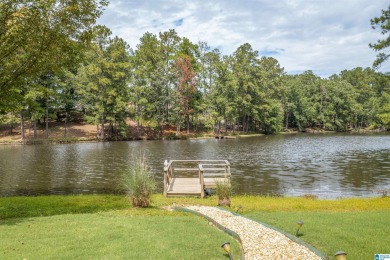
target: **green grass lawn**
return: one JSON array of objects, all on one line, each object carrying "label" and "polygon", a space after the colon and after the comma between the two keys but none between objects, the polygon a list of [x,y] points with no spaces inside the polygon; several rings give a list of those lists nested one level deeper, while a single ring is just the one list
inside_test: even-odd
[{"label": "green grass lawn", "polygon": [[[226,239],[233,243],[233,250],[237,259],[239,255],[239,246],[231,237],[208,224],[204,219],[187,213],[166,211],[159,208],[161,206],[175,204],[198,204],[215,206],[218,200],[214,197],[204,199],[194,198],[165,198],[161,195],[154,195],[152,199],[152,207],[147,209],[132,209],[128,200],[122,196],[114,195],[52,196],[0,198],[0,259],[83,258],[93,259],[97,258],[178,259],[227,259],[219,245]],[[347,251],[349,259],[373,259],[374,253],[390,253],[389,235],[390,231],[390,198],[322,200],[299,198],[244,196],[235,196],[232,200],[232,212],[239,205],[243,206],[239,213],[249,218],[270,224],[291,234],[295,234],[296,222],[299,218],[304,221],[300,238],[333,258],[333,254],[339,250]]]},{"label": "green grass lawn", "polygon": [[124,196],[106,195],[77,195],[75,196],[70,195],[66,196],[53,196],[23,197],[0,197],[0,219],[44,216],[48,216],[64,214],[69,214],[90,213],[129,208],[129,201]]},{"label": "green grass lawn", "polygon": [[390,244],[389,240],[390,228],[390,198],[357,198],[330,200],[323,200],[299,198],[269,197],[243,196],[238,196],[232,200],[232,208],[242,204],[243,207],[240,213],[249,218],[272,225],[282,230],[291,234],[295,234],[297,225],[296,224],[297,220],[301,220],[305,223],[302,227],[299,238],[310,244],[322,252],[328,255],[332,259],[335,252],[340,251],[344,251],[348,253],[348,259],[374,259],[374,253],[383,253],[390,254]]},{"label": "green grass lawn", "polygon": [[[207,223],[204,219],[194,216],[177,212],[166,215],[165,212],[159,216],[156,212],[150,214],[149,210],[139,209],[136,215],[132,214],[132,210],[113,211],[101,213],[60,215],[45,217],[23,218],[14,218],[0,221],[0,259],[226,259],[221,246],[224,241],[231,241],[234,256],[238,259],[240,255],[240,250],[238,242],[234,241],[230,236]],[[138,212],[142,210],[145,214]]]},{"label": "green grass lawn", "polygon": [[333,256],[336,251],[344,251],[348,253],[348,259],[374,259],[374,253],[386,253],[390,254],[390,244],[389,240],[390,228],[390,210],[386,211],[372,212],[274,212],[252,212],[245,215],[246,217],[270,224],[291,234],[295,234],[296,230],[296,220],[303,220],[304,224],[301,229],[299,238],[303,240],[329,256]]}]

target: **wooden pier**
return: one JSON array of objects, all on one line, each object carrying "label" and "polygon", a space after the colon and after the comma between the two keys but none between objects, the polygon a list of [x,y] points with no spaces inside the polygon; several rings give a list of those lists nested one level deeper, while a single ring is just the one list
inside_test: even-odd
[{"label": "wooden pier", "polygon": [[164,197],[173,196],[197,196],[204,197],[204,190],[207,188],[215,188],[218,181],[227,181],[230,183],[231,172],[230,174],[230,163],[226,160],[171,160],[164,163]]}]

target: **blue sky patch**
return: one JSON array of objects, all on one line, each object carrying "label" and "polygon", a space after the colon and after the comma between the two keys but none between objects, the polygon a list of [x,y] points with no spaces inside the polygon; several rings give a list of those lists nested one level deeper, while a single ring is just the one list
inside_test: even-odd
[{"label": "blue sky patch", "polygon": [[174,21],[174,25],[179,27],[180,26],[183,24],[184,18],[182,18]]},{"label": "blue sky patch", "polygon": [[277,48],[275,49],[266,49],[260,50],[259,54],[262,56],[269,56],[278,55],[284,52],[286,50],[282,48]]}]

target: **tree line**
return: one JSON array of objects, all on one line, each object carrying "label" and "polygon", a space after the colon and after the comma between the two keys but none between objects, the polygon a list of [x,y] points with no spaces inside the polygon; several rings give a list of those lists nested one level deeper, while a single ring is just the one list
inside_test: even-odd
[{"label": "tree line", "polygon": [[342,131],[370,127],[390,129],[390,74],[380,73],[370,68],[358,68],[342,71],[325,79],[309,71],[294,75],[287,74],[275,58],[262,56],[247,43],[240,46],[230,55],[222,55],[218,49],[213,49],[205,42],[194,43],[171,30],[154,34],[147,32],[141,37],[138,45],[133,49],[121,38],[113,37],[109,29],[95,23],[107,2],[88,0],[81,4],[70,1],[15,1],[0,3],[0,122],[12,126],[20,123],[23,131],[24,122],[28,120],[36,133],[37,125],[45,123],[47,130],[49,121],[54,120],[64,122],[65,126],[69,121],[82,119],[97,126],[100,139],[127,139],[129,129],[128,118],[137,122],[137,135],[141,135],[142,126],[150,126],[159,134],[163,134],[164,127],[174,126],[177,133],[207,130],[237,132],[260,132],[271,134],[290,128],[296,128],[301,131],[308,128]]}]

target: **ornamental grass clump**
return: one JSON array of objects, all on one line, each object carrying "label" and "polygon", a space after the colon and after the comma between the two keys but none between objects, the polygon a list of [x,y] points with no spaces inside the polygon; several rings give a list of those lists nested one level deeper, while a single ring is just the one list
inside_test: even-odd
[{"label": "ornamental grass clump", "polygon": [[146,161],[144,157],[136,160],[136,162],[124,175],[124,185],[127,191],[127,194],[129,197],[134,208],[135,207],[139,207],[144,208],[149,207],[150,203],[150,198],[152,194],[156,187],[156,181],[150,173]]},{"label": "ornamental grass clump", "polygon": [[230,181],[227,179],[223,179],[225,180],[217,180],[215,181],[216,185],[216,194],[218,197],[218,206],[231,206],[231,203],[230,198],[232,194],[232,187]]}]

